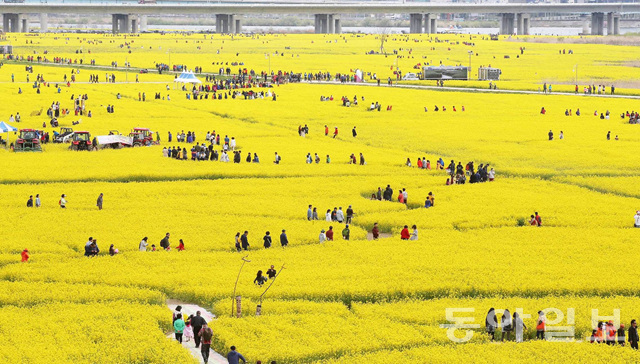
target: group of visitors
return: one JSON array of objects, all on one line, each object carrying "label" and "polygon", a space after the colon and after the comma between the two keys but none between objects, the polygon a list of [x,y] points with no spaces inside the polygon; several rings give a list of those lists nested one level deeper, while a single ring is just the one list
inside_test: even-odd
[{"label": "group of visitors", "polygon": [[417,227],[416,225],[412,225],[411,229],[413,230],[410,232],[409,231],[408,225],[404,225],[404,227],[401,231],[401,240],[418,240],[418,232]]},{"label": "group of visitors", "polygon": [[[442,109],[438,108],[437,104],[436,106],[435,104],[433,110],[435,112],[441,111],[440,110],[444,112],[444,111],[448,111],[447,110],[446,106],[442,106]],[[456,105],[452,106],[452,110],[453,112],[457,112]],[[466,110],[463,104],[461,107],[461,111],[463,112]],[[424,110],[424,112],[428,112],[428,109],[425,105]]]},{"label": "group of visitors", "polygon": [[[144,251],[149,251],[154,252],[158,250],[153,243],[149,249],[148,242],[148,237],[144,237],[139,244],[139,251],[146,252]],[[161,249],[167,251],[171,251],[170,242],[170,234],[168,231],[165,236],[161,240],[159,244]],[[176,247],[176,251],[185,251],[185,245],[183,239],[179,239],[179,243]]]},{"label": "group of visitors", "polygon": [[590,338],[590,343],[605,343],[608,345],[616,345],[624,346],[628,342],[630,347],[638,351],[638,341],[640,340],[637,329],[637,323],[635,319],[631,320],[627,335],[624,324],[620,324],[618,328],[616,329],[612,320],[605,323],[601,321],[597,323],[597,328],[592,330]]},{"label": "group of visitors", "polygon": [[[235,236],[235,248],[237,252],[248,251],[250,247],[250,244],[248,240],[248,231],[244,231],[242,235],[238,231]],[[272,237],[270,231],[266,231],[263,240],[263,245],[266,250],[272,246]],[[279,237],[281,246],[285,248],[289,243],[288,237],[285,229],[282,229],[281,233]]]},{"label": "group of visitors", "polygon": [[[335,206],[333,210],[327,209],[325,216],[325,222],[331,222],[344,223],[350,224],[355,214],[351,204],[346,210],[346,215],[341,206],[336,208]],[[317,207],[313,207],[313,206],[309,204],[307,212],[307,220],[309,221],[320,220],[317,212]]]},{"label": "group of visitors", "polygon": [[[97,244],[97,240],[93,237],[89,237],[84,249],[85,250],[84,255],[84,256],[89,257],[94,257],[98,255],[100,251],[100,250]],[[110,256],[113,256],[119,253],[119,250],[115,248],[114,244],[111,244],[108,252]]]},{"label": "group of visitors", "polygon": [[446,180],[446,185],[461,184],[465,184],[467,180],[467,175],[469,175],[469,183],[493,182],[495,178],[495,172],[494,168],[489,169],[489,164],[480,164],[476,171],[473,161],[468,162],[464,167],[459,161],[457,165],[452,159],[446,170],[450,177]]},{"label": "group of visitors", "polygon": [[537,213],[539,212],[535,212],[533,216],[532,214],[530,217],[529,223],[531,226],[535,226],[540,227],[542,226],[541,216]]},{"label": "group of visitors", "polygon": [[[34,199],[34,195],[30,195],[26,203],[26,207],[34,207],[38,208],[41,207],[41,202],[40,195],[36,194]],[[96,205],[98,208],[98,210],[102,210],[103,206],[104,198],[104,194],[100,193],[96,201]],[[66,198],[66,194],[62,194],[59,200],[59,204],[60,208],[66,209],[67,202]]]},{"label": "group of visitors", "polygon": [[[387,201],[392,201],[393,197],[393,189],[388,184],[384,191],[379,186],[376,192],[372,194],[370,200]],[[402,203],[407,204],[408,198],[408,193],[404,187],[399,192],[397,199],[398,202]]]},{"label": "group of visitors", "polygon": [[[319,243],[322,243],[326,241],[333,241],[334,239],[334,233],[333,226],[329,226],[328,230],[321,229],[321,231],[319,235]],[[343,230],[342,231],[342,236],[344,240],[350,240],[350,231],[349,224],[345,224],[345,226]]]},{"label": "group of visitors", "polygon": [[271,265],[269,269],[266,272],[266,276],[264,275],[262,270],[258,270],[256,277],[253,282],[255,284],[259,286],[261,286],[269,280],[267,279],[275,279],[277,273],[274,267],[274,265]]},{"label": "group of visitors", "polygon": [[[308,153],[306,157],[306,161],[304,161],[308,164],[313,164],[314,162],[317,164],[319,164],[321,159],[316,152],[312,158],[311,153]],[[330,154],[329,156],[327,153],[325,161],[328,165],[331,161]]]},{"label": "group of visitors", "polygon": [[[524,336],[524,330],[527,328],[518,312],[514,312],[512,316],[508,309],[505,309],[502,316],[499,325],[498,323],[498,319],[494,308],[490,308],[486,317],[485,322],[486,332],[491,338],[491,340],[495,340],[495,332],[499,327],[501,330],[501,341],[504,341],[505,337],[509,342],[511,335],[511,333],[515,331],[515,342],[523,342]],[[537,334],[537,338],[544,340],[544,335],[546,328],[546,319],[545,314],[541,311],[539,311],[536,326]]]}]

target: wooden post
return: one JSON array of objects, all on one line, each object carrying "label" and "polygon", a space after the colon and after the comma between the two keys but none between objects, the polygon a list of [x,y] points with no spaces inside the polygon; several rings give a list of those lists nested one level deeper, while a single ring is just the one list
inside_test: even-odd
[{"label": "wooden post", "polygon": [[237,318],[241,318],[242,313],[241,296],[236,296],[235,298],[237,309]]},{"label": "wooden post", "polygon": [[237,303],[239,310],[240,308],[240,304],[239,297],[241,296],[236,296],[236,292],[237,286],[239,280],[240,274],[244,265],[246,262],[250,262],[251,261],[247,259],[248,255],[242,258],[243,262],[241,266],[235,283],[232,301],[232,310],[231,315],[233,318],[234,312],[234,303],[235,305],[234,299],[235,297],[235,300],[238,300]]}]

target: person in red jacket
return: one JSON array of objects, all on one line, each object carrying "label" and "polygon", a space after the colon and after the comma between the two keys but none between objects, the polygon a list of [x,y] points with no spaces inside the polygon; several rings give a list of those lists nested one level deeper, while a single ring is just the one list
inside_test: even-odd
[{"label": "person in red jacket", "polygon": [[334,134],[333,133],[333,138],[336,138],[338,134],[338,127],[335,127]]},{"label": "person in red jacket", "polygon": [[184,243],[182,239],[179,240],[179,245],[177,246],[177,250],[180,251],[184,251],[185,249]]},{"label": "person in red jacket", "polygon": [[21,262],[27,262],[29,258],[28,249],[24,249],[21,253]]},{"label": "person in red jacket", "polygon": [[329,130],[328,126],[326,124],[325,126],[325,136],[328,136]]},{"label": "person in red jacket", "polygon": [[333,228],[331,225],[328,230],[325,235],[326,235],[328,241],[333,241],[333,234],[334,236]]},{"label": "person in red jacket", "polygon": [[410,236],[409,230],[407,225],[406,224],[401,232],[401,240],[409,240]]}]

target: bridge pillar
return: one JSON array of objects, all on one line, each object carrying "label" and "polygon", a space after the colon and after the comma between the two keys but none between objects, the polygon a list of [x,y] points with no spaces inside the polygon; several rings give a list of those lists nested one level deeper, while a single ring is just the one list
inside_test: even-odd
[{"label": "bridge pillar", "polygon": [[501,21],[500,26],[500,34],[507,35],[513,34],[514,32],[515,14],[513,13],[504,13],[500,14]]},{"label": "bridge pillar", "polygon": [[148,19],[147,15],[139,15],[139,31],[147,31],[148,27]]},{"label": "bridge pillar", "polygon": [[131,20],[131,33],[138,33],[139,29],[139,23],[138,18],[134,17]]},{"label": "bridge pillar", "polygon": [[229,31],[229,16],[226,14],[216,14],[216,33],[228,33]]},{"label": "bridge pillar", "polygon": [[340,34],[342,33],[341,24],[341,20],[339,16],[340,15],[335,15],[334,17],[335,23],[335,27],[334,25],[335,30],[335,34]]},{"label": "bridge pillar", "polygon": [[39,14],[40,28],[40,32],[43,33],[48,31],[48,14],[46,13],[41,13]]},{"label": "bridge pillar", "polygon": [[335,32],[335,22],[334,15],[332,14],[328,14],[327,17],[328,30],[328,34],[334,34]]},{"label": "bridge pillar", "polygon": [[20,32],[27,33],[29,32],[29,21],[27,17],[26,19],[26,16],[21,14],[20,16],[19,14],[19,22]]},{"label": "bridge pillar", "polygon": [[241,32],[241,20],[236,18],[235,14],[216,14],[216,33],[229,33],[233,34]]},{"label": "bridge pillar", "polygon": [[520,13],[518,13],[516,17],[517,21],[516,20],[517,26],[517,34],[520,35],[529,35],[529,32],[530,14]]},{"label": "bridge pillar", "polygon": [[3,30],[5,33],[14,32],[13,27],[15,21],[16,14],[9,14],[5,13],[4,15],[3,13]]},{"label": "bridge pillar", "polygon": [[411,14],[410,15],[410,33],[413,34],[417,34],[422,33],[422,24],[423,14],[413,13]]},{"label": "bridge pillar", "polygon": [[113,34],[126,33],[130,33],[130,28],[132,24],[129,14],[112,14],[112,30]]},{"label": "bridge pillar", "polygon": [[604,35],[604,13],[598,12],[594,12],[591,16],[591,35]]},{"label": "bridge pillar", "polygon": [[424,33],[426,34],[437,33],[437,23],[436,14],[432,14],[426,13],[428,14],[424,14]]},{"label": "bridge pillar", "polygon": [[336,21],[336,15],[330,14],[315,14],[315,33],[320,34],[331,34],[335,32],[337,22]]},{"label": "bridge pillar", "polygon": [[[618,35],[619,33],[619,14],[618,14],[611,12],[607,14],[607,35]],[[617,24],[617,28],[616,30],[616,26]]]}]

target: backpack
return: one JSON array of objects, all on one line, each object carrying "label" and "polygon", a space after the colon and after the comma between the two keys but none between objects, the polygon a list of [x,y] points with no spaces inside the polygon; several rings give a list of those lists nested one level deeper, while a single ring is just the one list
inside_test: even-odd
[{"label": "backpack", "polygon": [[205,341],[211,341],[213,335],[213,331],[209,328],[202,330],[202,340]]}]

